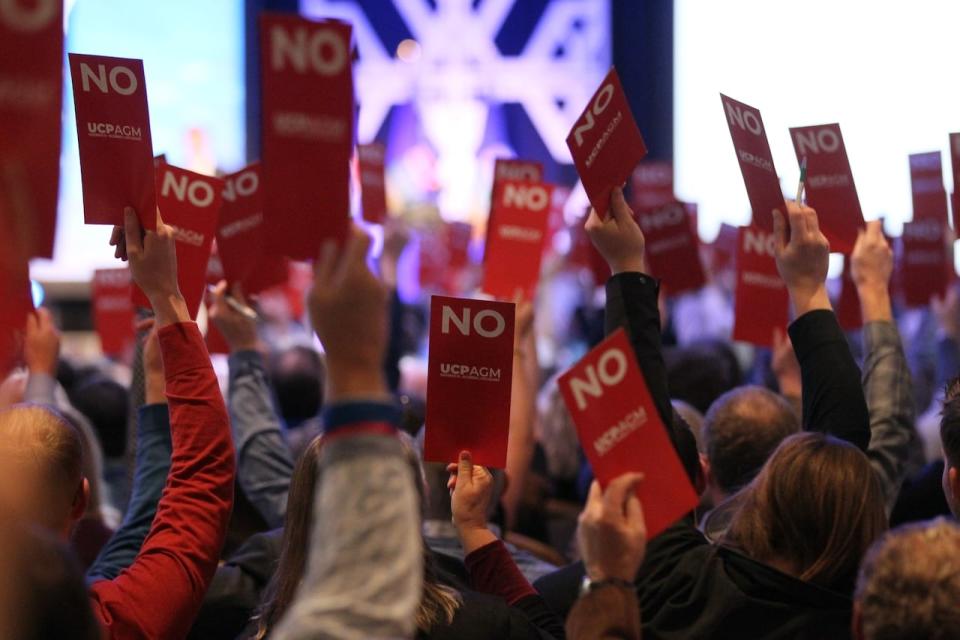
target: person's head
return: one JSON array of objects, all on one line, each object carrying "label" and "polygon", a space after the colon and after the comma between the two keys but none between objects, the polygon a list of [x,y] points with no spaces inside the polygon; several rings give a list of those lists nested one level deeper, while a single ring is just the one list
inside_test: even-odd
[{"label": "person's head", "polygon": [[83,573],[76,558],[62,541],[40,527],[4,520],[0,525],[0,637],[27,640],[37,640],[53,638],[74,638],[80,640],[98,640],[101,636],[99,627],[93,614],[83,577]]},{"label": "person's head", "polygon": [[960,513],[960,376],[948,384],[945,395],[940,428],[940,432],[944,458],[943,489],[948,504],[955,517]]},{"label": "person's head", "polygon": [[808,582],[841,590],[851,588],[860,561],[867,549],[886,529],[886,517],[880,484],[866,456],[852,444],[821,433],[808,432],[790,436],[781,443],[753,481],[743,489],[742,500],[722,541],[754,559]]},{"label": "person's head", "polygon": [[735,355],[727,344],[717,341],[703,341],[680,347],[665,350],[664,356],[667,366],[668,382],[672,397],[686,402],[702,413],[707,411],[717,398],[740,384],[742,376],[739,364]]},{"label": "person's head", "polygon": [[32,493],[13,505],[21,518],[44,526],[65,538],[69,536],[75,523],[84,515],[89,498],[89,484],[83,473],[83,450],[80,436],[72,425],[52,409],[40,405],[18,404],[0,412],[0,460]]},{"label": "person's head", "polygon": [[76,385],[71,394],[71,402],[75,408],[88,418],[93,426],[102,447],[104,455],[108,458],[122,458],[125,452],[129,405],[129,394],[127,388],[112,380],[99,376],[91,376]]},{"label": "person's head", "polygon": [[[309,546],[323,437],[321,434],[312,441],[298,460],[290,484],[280,556],[276,570],[264,591],[256,616],[258,628],[256,638],[260,640],[267,637],[291,604],[305,572]],[[432,557],[424,543],[424,569],[423,596],[416,615],[416,621],[419,629],[427,631],[442,620],[449,624],[463,600],[455,590],[439,584]],[[423,471],[411,437],[401,434],[407,459],[413,470],[422,505],[423,499]]]},{"label": "person's head", "polygon": [[863,561],[856,585],[853,624],[854,637],[860,640],[909,640],[915,638],[945,640],[956,637],[960,626],[960,526],[941,518],[931,521],[906,525],[889,532],[872,546]]},{"label": "person's head", "polygon": [[786,400],[765,388],[754,386],[745,386],[729,391],[717,399],[706,414],[701,434],[705,463],[707,491],[715,505],[750,482],[780,443],[788,436],[799,431],[800,425],[795,411]]},{"label": "person's head", "polygon": [[272,359],[270,375],[280,414],[288,426],[296,426],[318,414],[322,406],[324,379],[324,367],[322,358],[314,349],[304,346],[295,346],[275,354]]}]

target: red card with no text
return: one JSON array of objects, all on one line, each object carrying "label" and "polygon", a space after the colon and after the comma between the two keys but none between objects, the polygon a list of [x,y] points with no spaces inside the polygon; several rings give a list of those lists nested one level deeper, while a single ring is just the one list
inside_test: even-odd
[{"label": "red card with no text", "polygon": [[261,170],[259,163],[255,163],[237,172],[224,177],[223,201],[220,213],[217,234],[217,246],[225,277],[231,284],[240,283],[245,294],[254,294],[268,288],[286,283],[288,275],[286,261],[282,257],[264,255],[264,221]]},{"label": "red card with no text", "polygon": [[291,14],[261,14],[260,31],[262,89],[262,152],[267,253],[311,261],[318,256],[321,243],[328,238],[343,242],[348,231],[350,207],[349,190],[354,110],[351,47],[352,28],[348,23],[332,20],[315,22]]},{"label": "red card with no text", "polygon": [[509,429],[513,353],[515,304],[511,303],[433,296],[431,300],[424,460],[435,462],[455,463],[461,450],[470,450],[476,464],[501,469],[505,467]]},{"label": "red card with no text", "polygon": [[110,356],[121,357],[131,348],[135,340],[134,322],[135,318],[134,307],[131,299],[132,283],[129,269],[125,268],[95,270],[92,283],[92,297],[94,324],[100,339],[103,353]]},{"label": "red card with no text", "polygon": [[616,71],[612,68],[574,125],[566,141],[575,165],[591,204],[602,218],[606,217],[612,189],[624,185],[638,163],[647,153],[645,144],[631,112]]},{"label": "red card with no text", "polygon": [[809,205],[817,211],[820,229],[830,242],[831,251],[850,255],[856,240],[858,231],[864,224],[862,212],[839,125],[835,124],[790,128],[798,163],[807,158],[806,198]]},{"label": "red card with no text", "polygon": [[56,223],[60,156],[63,38],[63,3],[52,0],[30,3],[6,3],[7,9],[0,8],[0,159],[0,219],[8,234],[16,238],[15,247],[24,251],[24,257],[52,257]]},{"label": "red card with no text", "polygon": [[385,176],[385,146],[376,142],[371,144],[358,145],[357,150],[361,189],[362,216],[365,221],[377,224],[383,224],[387,218],[387,210]]},{"label": "red card with no text", "polygon": [[483,291],[501,299],[513,299],[518,289],[522,291],[524,299],[532,299],[539,281],[541,261],[552,200],[552,187],[546,184],[505,180],[500,180],[496,188],[491,209],[491,218],[494,222],[490,228],[484,259]]},{"label": "red card with no text", "polygon": [[746,188],[752,212],[752,225],[771,232],[773,225],[772,210],[784,208],[784,199],[759,110],[721,94],[722,104]]},{"label": "red card with no text", "polygon": [[699,289],[705,284],[705,276],[700,259],[698,238],[685,205],[679,202],[675,202],[637,213],[638,222],[646,238],[646,253],[652,274],[661,279],[666,291],[671,295]]},{"label": "red card with no text", "polygon": [[693,509],[699,500],[676,453],[651,397],[624,330],[619,328],[558,379],[559,387],[577,430],[581,445],[601,486],[606,487],[613,479],[627,472],[642,472],[646,476],[637,491],[643,507],[649,538],[654,537]]},{"label": "red card with no text", "polygon": [[[168,164],[162,164],[156,169],[159,205],[164,223],[173,227],[176,241],[178,284],[192,318],[196,318],[205,288],[212,241],[216,231],[224,186],[223,180],[199,174]],[[149,307],[149,302],[140,289],[135,287],[134,302]]]},{"label": "red card with no text", "polygon": [[145,79],[141,60],[84,55],[71,53],[69,57],[75,104],[85,220],[87,224],[123,225],[123,209],[128,206],[134,207],[142,226],[150,230],[155,229],[156,203],[154,184],[154,164]]},{"label": "red card with no text", "polygon": [[736,265],[735,315],[733,339],[764,347],[772,346],[774,329],[785,333],[789,318],[789,295],[777,269],[774,254],[774,237],[772,233],[755,227],[741,227],[739,232]]}]

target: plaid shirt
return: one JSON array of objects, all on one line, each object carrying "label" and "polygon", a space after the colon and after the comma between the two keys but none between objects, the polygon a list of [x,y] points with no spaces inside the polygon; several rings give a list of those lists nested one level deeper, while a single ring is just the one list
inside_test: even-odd
[{"label": "plaid shirt", "polygon": [[863,386],[870,416],[871,438],[867,454],[880,480],[888,512],[892,509],[905,476],[908,458],[919,442],[915,427],[915,413],[912,394],[912,380],[906,357],[896,325],[890,322],[879,321],[867,323],[863,328],[864,349],[866,354],[863,369]]}]

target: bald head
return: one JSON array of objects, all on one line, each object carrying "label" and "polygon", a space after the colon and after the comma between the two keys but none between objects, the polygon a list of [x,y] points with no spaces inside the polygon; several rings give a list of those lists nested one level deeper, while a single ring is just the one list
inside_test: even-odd
[{"label": "bald head", "polygon": [[0,412],[0,462],[5,468],[5,474],[18,478],[16,495],[10,494],[10,487],[2,499],[27,517],[56,531],[66,530],[80,501],[86,501],[82,472],[83,457],[81,439],[75,428],[54,410],[40,405],[18,404]]},{"label": "bald head", "polygon": [[795,411],[786,400],[765,388],[754,386],[746,386],[734,389],[719,397],[711,406],[705,417],[702,433],[703,444],[713,477],[719,489],[729,494],[738,490],[754,478],[771,454],[786,437],[800,430],[800,424]]}]

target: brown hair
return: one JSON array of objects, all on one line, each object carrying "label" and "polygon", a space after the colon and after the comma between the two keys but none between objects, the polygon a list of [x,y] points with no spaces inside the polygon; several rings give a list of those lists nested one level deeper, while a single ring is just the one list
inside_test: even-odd
[{"label": "brown hair", "polygon": [[[260,607],[254,618],[258,625],[256,640],[265,639],[290,606],[305,572],[307,555],[309,548],[320,452],[322,444],[322,435],[312,440],[299,459],[291,479],[282,542],[282,549],[277,568],[265,589]],[[424,565],[423,594],[415,618],[418,629],[428,632],[439,623],[450,624],[462,601],[460,594],[455,590],[438,582],[432,558],[424,541],[423,546]],[[414,477],[421,481],[423,476],[418,457],[407,439],[401,437],[408,460],[414,470]],[[422,481],[416,484],[422,500]]]},{"label": "brown hair", "polygon": [[742,490],[742,501],[722,542],[739,550],[756,560],[776,567],[802,580],[830,588],[847,589],[852,586],[859,562],[868,548],[886,529],[886,518],[880,485],[866,456],[852,444],[821,433],[803,433],[787,437],[774,452],[755,479]]},{"label": "brown hair", "polygon": [[860,606],[864,636],[868,640],[906,640],[912,638],[944,639],[955,637],[960,621],[960,550],[960,527],[942,518],[933,521],[913,524],[893,530],[872,546],[864,560],[858,580],[855,597]]}]

